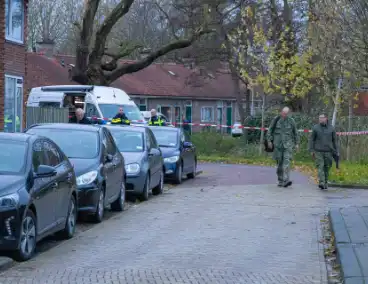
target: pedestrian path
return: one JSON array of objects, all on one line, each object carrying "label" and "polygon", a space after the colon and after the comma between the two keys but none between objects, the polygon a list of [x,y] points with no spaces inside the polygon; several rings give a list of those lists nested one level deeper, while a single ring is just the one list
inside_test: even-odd
[{"label": "pedestrian path", "polygon": [[345,284],[368,284],[368,206],[366,207],[358,207],[336,208],[331,210],[329,214],[331,226],[333,231],[338,256],[338,260],[340,263]]}]

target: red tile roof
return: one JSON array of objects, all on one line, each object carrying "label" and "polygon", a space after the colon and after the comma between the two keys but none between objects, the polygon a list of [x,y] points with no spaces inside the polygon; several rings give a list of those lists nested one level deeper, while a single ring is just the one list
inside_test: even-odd
[{"label": "red tile roof", "polygon": [[[232,80],[230,75],[223,72],[216,72],[211,75],[201,76],[198,70],[192,70],[187,68],[182,65],[169,63],[155,63],[136,73],[125,75],[112,84],[112,86],[119,88],[131,95],[137,95],[167,97],[187,97],[194,98],[235,99]],[[67,85],[78,84],[69,79],[68,64],[74,64],[75,60],[74,56],[60,55],[56,55],[53,59],[40,54],[32,53],[28,53],[28,62],[27,85],[31,88],[46,85]],[[65,68],[61,65],[62,60],[65,64]]]}]

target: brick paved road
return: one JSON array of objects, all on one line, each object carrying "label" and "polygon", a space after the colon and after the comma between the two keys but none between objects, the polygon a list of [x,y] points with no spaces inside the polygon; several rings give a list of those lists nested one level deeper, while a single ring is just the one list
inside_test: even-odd
[{"label": "brick paved road", "polygon": [[326,283],[323,257],[319,244],[319,223],[328,206],[342,206],[360,202],[368,196],[368,191],[364,192],[351,191],[322,192],[309,185],[307,179],[300,175],[294,175],[296,183],[292,188],[281,189],[274,186],[274,169],[241,166],[201,165],[204,173],[195,180],[186,181],[183,185],[171,189],[161,196],[132,207],[127,211],[114,217],[68,241],[38,256],[29,262],[18,265],[0,275],[0,283],[54,283],[124,283],[128,284],[143,283],[198,283],[202,284],[231,283],[237,284],[246,283],[267,283],[299,284]]}]

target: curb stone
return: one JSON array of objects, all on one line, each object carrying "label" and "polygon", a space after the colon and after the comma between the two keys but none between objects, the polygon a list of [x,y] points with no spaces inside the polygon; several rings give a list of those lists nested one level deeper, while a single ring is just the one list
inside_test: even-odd
[{"label": "curb stone", "polygon": [[[341,269],[341,275],[345,284],[361,284],[368,283],[368,257],[367,259],[368,254],[367,237],[368,239],[367,228],[363,219],[367,214],[367,207],[361,207],[364,213],[360,213],[359,208],[355,207],[348,208],[334,208],[329,211],[328,216],[333,238],[333,242],[336,252],[336,259]],[[363,217],[361,220],[353,218],[351,217],[356,215]],[[353,227],[362,228],[362,230],[355,231]]]},{"label": "curb stone", "polygon": [[345,184],[333,183],[329,183],[327,184],[331,187],[339,188],[350,189],[368,189],[368,185],[363,185]]}]

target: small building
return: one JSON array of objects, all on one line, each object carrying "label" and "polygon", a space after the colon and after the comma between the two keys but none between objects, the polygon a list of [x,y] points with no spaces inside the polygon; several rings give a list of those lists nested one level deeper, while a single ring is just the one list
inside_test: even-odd
[{"label": "small building", "polygon": [[[200,70],[189,69],[183,65],[172,63],[154,63],[139,72],[125,75],[111,85],[124,90],[136,103],[142,111],[154,108],[165,115],[173,122],[181,122],[183,117],[194,123],[203,123],[227,125],[232,125],[236,119],[236,98],[233,91],[233,85],[230,75],[225,72],[219,72],[215,74],[210,73]],[[75,61],[74,56],[60,55],[54,55],[50,56],[50,52],[46,52],[45,45],[39,45],[39,50],[35,53],[28,53],[29,68],[27,78],[29,83],[28,88],[28,93],[31,88],[47,85],[70,85],[78,83],[71,80],[69,73],[71,67]]]}]

